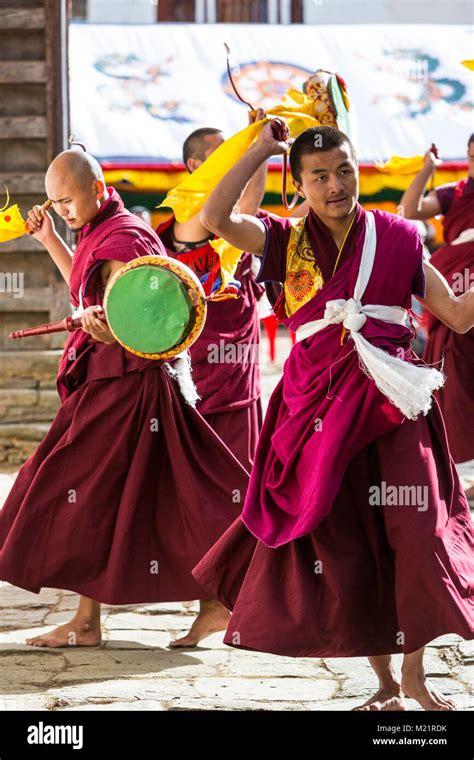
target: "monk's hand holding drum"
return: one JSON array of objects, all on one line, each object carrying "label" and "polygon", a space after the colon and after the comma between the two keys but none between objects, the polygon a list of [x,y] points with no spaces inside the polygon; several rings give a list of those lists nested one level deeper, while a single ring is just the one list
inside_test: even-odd
[{"label": "monk's hand holding drum", "polygon": [[81,317],[82,325],[82,329],[86,332],[90,334],[93,339],[108,344],[114,343],[115,339],[107,324],[104,309],[100,306],[90,306],[85,309]]},{"label": "monk's hand holding drum", "polygon": [[36,205],[28,212],[26,223],[27,229],[30,234],[45,245],[53,238],[57,235],[53,219],[48,210],[44,206]]}]

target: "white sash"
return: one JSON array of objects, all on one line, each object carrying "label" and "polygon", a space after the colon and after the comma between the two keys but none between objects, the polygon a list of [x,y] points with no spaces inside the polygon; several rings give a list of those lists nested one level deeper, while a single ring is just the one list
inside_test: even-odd
[{"label": "white sash", "polygon": [[404,325],[408,312],[402,307],[370,304],[362,305],[361,300],[371,276],[376,252],[376,232],[374,215],[369,210],[366,217],[365,237],[359,271],[352,298],[327,301],[323,318],[299,326],[296,330],[296,341],[302,340],[333,324],[342,323],[349,332],[359,356],[361,370],[373,379],[379,389],[407,418],[414,419],[421,413],[427,414],[431,406],[433,391],[444,384],[444,375],[436,369],[412,364],[400,358],[393,356],[369,343],[359,332],[369,317],[393,323]]}]

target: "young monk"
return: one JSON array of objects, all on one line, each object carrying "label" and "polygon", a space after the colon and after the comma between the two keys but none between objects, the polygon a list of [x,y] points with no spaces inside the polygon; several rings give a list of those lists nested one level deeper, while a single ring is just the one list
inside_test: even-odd
[{"label": "young monk", "polygon": [[88,154],[69,149],[54,159],[46,174],[46,191],[54,209],[80,237],[74,255],[55,231],[52,216],[38,205],[28,213],[28,228],[46,247],[69,286],[73,306],[83,306],[82,328],[70,334],[66,343],[58,374],[58,389],[62,403],[50,429],[37,450],[20,471],[0,515],[0,579],[37,593],[43,586],[67,589],[82,595],[74,619],[47,634],[27,639],[27,643],[38,647],[93,646],[101,642],[100,603],[124,604],[201,599],[200,613],[193,626],[194,641],[226,626],[230,614],[215,600],[209,599],[191,575],[191,568],[242,509],[236,496],[245,492],[249,475],[192,405],[192,395],[184,399],[173,373],[182,364],[143,359],[124,350],[114,339],[106,323],[98,317],[107,280],[125,263],[142,255],[167,255],[154,231],[126,210],[116,190],[106,187],[100,165]]},{"label": "young monk", "polygon": [[[410,349],[411,330],[404,324],[413,294],[453,330],[464,333],[474,325],[474,290],[457,298],[434,267],[423,263],[422,246],[415,228],[402,218],[381,211],[367,212],[358,204],[358,173],[354,147],[345,134],[331,127],[311,128],[295,140],[289,157],[296,189],[309,203],[310,211],[303,220],[270,218],[263,221],[231,211],[241,189],[262,162],[290,147],[287,125],[275,118],[265,125],[259,138],[219,183],[202,210],[203,223],[226,240],[264,258],[258,280],[279,280],[285,287],[277,309],[297,338],[268,406],[242,514],[193,570],[194,578],[234,612],[223,641],[231,646],[297,657],[368,657],[380,683],[376,694],[358,710],[404,710],[407,695],[429,710],[453,710],[456,705],[426,681],[423,668],[423,647],[434,638],[450,632],[472,638],[472,539],[469,510],[448,448],[441,414],[430,393],[443,382],[440,373],[423,365]],[[401,683],[394,672],[390,654],[404,652]]]},{"label": "young monk", "polygon": [[[257,305],[265,289],[255,281],[254,260],[251,254],[243,254],[234,276],[241,285],[238,298],[212,302],[208,304],[206,323],[200,336],[190,349],[193,377],[200,398],[196,407],[247,470],[251,470],[262,419],[259,360],[258,356],[260,333]],[[189,266],[200,279],[210,275],[219,264],[219,257],[210,244],[216,236],[203,225],[198,214],[185,223],[178,223],[173,214],[156,229],[169,254]],[[183,163],[191,174],[225,141],[222,132],[214,128],[200,128],[189,135],[183,146]],[[266,168],[263,164],[248,184],[239,200],[239,211],[257,216],[265,190]],[[263,117],[263,111],[259,110],[248,120],[252,122]]]},{"label": "young monk", "polygon": [[[474,133],[469,138],[467,151],[468,165],[468,176],[458,182],[440,186],[425,195],[426,184],[441,161],[429,150],[425,155],[425,164],[404,194],[401,200],[405,218],[426,220],[443,213],[443,228],[445,245],[432,255],[430,262],[444,276],[456,294],[464,292],[474,285]],[[434,315],[427,313],[427,327],[429,334],[423,357],[428,364],[442,366],[446,376],[446,383],[439,392],[439,402],[446,426],[451,454],[456,464],[474,459],[474,331],[463,334],[456,333]],[[474,486],[468,491],[468,496],[474,498]]]}]

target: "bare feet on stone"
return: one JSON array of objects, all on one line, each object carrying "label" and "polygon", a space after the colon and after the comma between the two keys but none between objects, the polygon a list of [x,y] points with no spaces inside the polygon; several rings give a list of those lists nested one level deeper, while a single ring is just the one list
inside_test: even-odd
[{"label": "bare feet on stone", "polygon": [[401,688],[397,683],[390,687],[386,687],[380,688],[374,696],[367,700],[364,704],[353,709],[353,711],[404,711],[407,709],[405,704],[404,695]]},{"label": "bare feet on stone", "polygon": [[442,694],[428,683],[424,674],[419,672],[402,672],[402,678],[401,682],[402,688],[406,696],[416,700],[424,710],[431,711],[453,711],[457,710],[457,706],[455,702]]},{"label": "bare feet on stone", "polygon": [[203,639],[216,632],[226,630],[231,616],[231,613],[216,599],[200,600],[200,611],[193,623],[188,633],[183,637],[176,639],[170,641],[169,646],[173,648],[190,647],[194,647]]},{"label": "bare feet on stone", "polygon": [[33,646],[54,648],[59,647],[92,647],[100,645],[101,641],[101,630],[100,625],[93,624],[73,618],[71,621],[58,627],[49,633],[26,639],[26,644]]}]

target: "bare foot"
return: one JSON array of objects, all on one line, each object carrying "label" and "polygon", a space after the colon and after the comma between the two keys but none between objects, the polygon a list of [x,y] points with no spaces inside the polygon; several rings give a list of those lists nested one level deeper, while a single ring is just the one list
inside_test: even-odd
[{"label": "bare foot", "polygon": [[70,622],[58,627],[49,633],[25,640],[28,645],[39,647],[63,647],[72,646],[91,647],[98,646],[101,642],[101,633],[100,624],[97,625],[86,622],[81,622],[74,618]]},{"label": "bare foot", "polygon": [[404,699],[404,695],[400,686],[395,685],[392,687],[380,688],[376,694],[364,703],[364,704],[353,709],[353,711],[406,711],[406,705]]},{"label": "bare foot", "polygon": [[195,647],[200,641],[213,633],[224,630],[227,628],[231,614],[221,603],[216,600],[202,600],[200,612],[194,621],[188,634],[178,639],[171,640],[169,646],[174,648],[183,647]]},{"label": "bare foot", "polygon": [[424,710],[433,711],[453,711],[457,710],[457,706],[454,701],[444,696],[427,682],[423,673],[408,673],[404,674],[402,670],[402,688],[406,696],[415,700],[421,705]]}]

